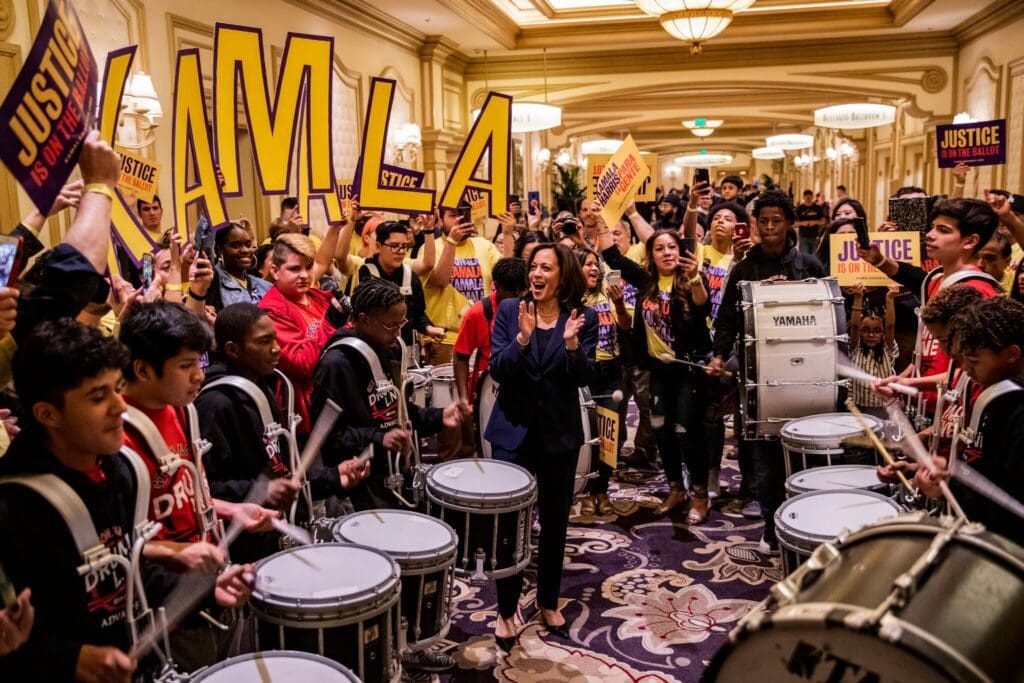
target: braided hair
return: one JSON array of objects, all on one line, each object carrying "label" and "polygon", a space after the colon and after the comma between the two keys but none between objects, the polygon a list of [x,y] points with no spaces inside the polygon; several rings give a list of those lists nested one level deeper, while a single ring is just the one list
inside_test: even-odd
[{"label": "braided hair", "polygon": [[985,349],[997,352],[1015,344],[1024,351],[1024,304],[1006,297],[996,296],[982,301],[958,311],[949,321],[949,341],[951,347],[956,347],[964,351],[974,351]]},{"label": "braided hair", "polygon": [[395,305],[405,303],[405,298],[396,284],[382,278],[368,278],[361,279],[352,296],[351,301],[353,314],[357,317],[362,314],[368,314],[374,310],[386,310]]}]

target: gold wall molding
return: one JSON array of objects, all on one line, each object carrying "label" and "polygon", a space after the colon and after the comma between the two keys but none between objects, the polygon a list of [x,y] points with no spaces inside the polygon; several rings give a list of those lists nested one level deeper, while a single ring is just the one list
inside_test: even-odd
[{"label": "gold wall molding", "polygon": [[933,0],[892,0],[889,5],[888,10],[892,16],[892,21],[894,26],[903,26],[925,9],[932,4]]},{"label": "gold wall molding", "polygon": [[2,0],[0,3],[0,40],[5,40],[10,36],[14,29],[16,24],[16,12],[14,6],[13,0]]},{"label": "gold wall molding", "polygon": [[497,8],[488,0],[436,0],[439,4],[471,23],[475,27],[482,33],[497,42],[502,48],[510,50],[517,47],[517,40],[520,30],[518,24]]},{"label": "gold wall molding", "polygon": [[402,22],[373,5],[362,0],[282,0],[285,2],[309,12],[337,25],[353,29],[382,40],[411,54],[417,54],[427,35]]},{"label": "gold wall molding", "polygon": [[1019,0],[996,0],[979,11],[966,19],[952,29],[951,33],[959,44],[967,43],[980,37],[987,33],[1008,25],[1024,15],[1024,3]]},{"label": "gold wall molding", "polygon": [[[4,228],[4,232],[8,231],[8,226],[21,217],[21,210],[19,204],[18,184],[13,175],[5,169],[0,175],[0,212],[6,219],[7,224]],[[22,62],[22,55],[20,46],[14,43],[0,42],[0,91],[5,93],[9,91],[21,68]],[[50,244],[55,245],[59,243],[61,237],[55,221],[50,220]]]}]

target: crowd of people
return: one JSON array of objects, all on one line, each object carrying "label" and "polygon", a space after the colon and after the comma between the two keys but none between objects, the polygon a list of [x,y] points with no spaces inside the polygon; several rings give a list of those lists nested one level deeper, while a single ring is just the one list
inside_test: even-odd
[{"label": "crowd of people", "polygon": [[[246,647],[242,608],[250,598],[257,562],[283,547],[275,521],[399,506],[389,464],[435,434],[438,461],[475,456],[483,439],[497,458],[524,465],[536,477],[539,516],[536,606],[549,633],[568,637],[559,601],[567,527],[584,436],[579,389],[624,419],[632,401],[640,419],[631,444],[619,429],[620,467],[662,468],[670,490],[654,513],[699,526],[723,492],[719,475],[729,422],[734,426],[741,479],[730,504],[735,512],[764,521],[763,552],[777,550],[773,514],[785,497],[780,441],[748,438],[739,429],[737,347],[749,331],[741,307],[740,282],[827,277],[829,235],[852,231],[865,208],[843,190],[831,207],[807,189],[798,205],[788,193],[751,187],[739,175],[660,194],[654,204],[629,206],[623,219],[609,226],[593,201],[552,214],[535,202],[501,213],[492,236],[461,207],[397,220],[358,208],[313,239],[293,197],[284,200],[264,245],[248,221],[234,220],[216,231],[212,251],[165,229],[160,198],[136,204],[140,225],[160,247],[151,255],[152,273],[117,245],[121,273],[107,273],[111,205],[119,172],[118,155],[93,132],[79,156],[82,181],[65,186],[52,212],[76,211],[63,242],[46,251],[36,237],[47,216],[34,212],[13,230],[36,261],[19,282],[0,290],[0,368],[8,389],[3,435],[11,438],[0,463],[0,566],[13,591],[0,615],[0,676],[5,680],[127,681],[161,663],[132,649],[133,637],[150,625],[135,602],[156,609],[191,582],[202,601],[171,627],[171,651],[180,668],[191,671]],[[933,270],[890,260],[873,245],[857,254],[896,283],[886,288],[846,288],[851,363],[879,379],[853,384],[850,395],[864,411],[881,410],[897,383],[921,389],[942,472],[903,462],[878,470],[884,480],[901,471],[932,497],[954,458],[966,460],[1017,499],[1024,500],[1024,308],[1023,303],[1024,196],[992,189],[982,198],[938,198],[922,240]],[[401,390],[410,365],[452,363],[457,398],[443,408],[421,406]],[[953,482],[967,516],[1021,543],[1020,520]],[[498,579],[497,645],[512,648],[524,576]],[[594,477],[578,508],[583,516],[612,514],[608,483],[617,473],[594,450]],[[343,407],[314,464],[300,473],[294,455],[330,402]],[[484,371],[499,384],[496,404],[485,424],[472,410]],[[454,664],[449,656],[429,650],[402,656],[405,667],[437,672]],[[972,425],[977,437],[964,449],[952,438],[955,423]],[[947,387],[959,387],[966,402],[953,405],[938,398]],[[141,545],[138,577],[120,569]],[[921,188],[901,188],[895,197],[927,197]],[[965,167],[956,169],[957,195],[963,195]],[[901,228],[887,216],[880,231]],[[224,525],[244,532],[233,540]]]}]

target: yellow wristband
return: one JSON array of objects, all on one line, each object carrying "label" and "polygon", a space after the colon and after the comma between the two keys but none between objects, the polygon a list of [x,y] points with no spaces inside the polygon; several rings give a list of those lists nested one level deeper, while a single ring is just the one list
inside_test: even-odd
[{"label": "yellow wristband", "polygon": [[450,245],[454,246],[458,246],[459,242],[453,239],[449,236],[445,236],[445,242]]},{"label": "yellow wristband", "polygon": [[186,283],[173,283],[164,285],[164,290],[167,291],[184,292],[189,285]]},{"label": "yellow wristband", "polygon": [[694,285],[698,284],[702,282],[702,280],[699,274],[698,274],[689,279],[688,282],[690,285]]},{"label": "yellow wristband", "polygon": [[83,193],[87,193],[91,192],[103,195],[107,197],[113,202],[116,198],[113,190],[105,184],[101,183],[90,183],[92,184],[85,185],[83,189]]}]

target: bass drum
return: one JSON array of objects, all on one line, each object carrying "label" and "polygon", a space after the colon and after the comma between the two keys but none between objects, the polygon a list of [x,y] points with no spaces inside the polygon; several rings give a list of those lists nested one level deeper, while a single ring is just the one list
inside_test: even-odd
[{"label": "bass drum", "polygon": [[[491,415],[496,405],[499,385],[486,370],[481,373],[477,383],[474,410],[477,444],[477,451],[483,458],[493,458],[491,443],[483,437]],[[577,462],[574,495],[581,495],[586,490],[592,463],[592,448],[590,443],[593,431],[592,401],[587,401],[581,390],[580,395],[581,418],[584,440]]]},{"label": "bass drum", "polygon": [[809,562],[773,588],[769,598],[745,616],[713,659],[705,680],[727,682],[749,681],[755,671],[757,679],[779,683],[803,681],[949,682],[992,683],[1024,680],[1024,662],[1013,646],[1024,632],[1024,549],[975,525],[954,526],[952,518],[931,519],[921,512],[870,526],[819,547]]}]

